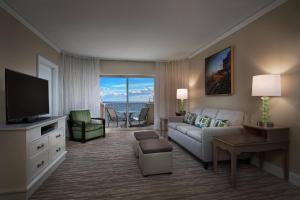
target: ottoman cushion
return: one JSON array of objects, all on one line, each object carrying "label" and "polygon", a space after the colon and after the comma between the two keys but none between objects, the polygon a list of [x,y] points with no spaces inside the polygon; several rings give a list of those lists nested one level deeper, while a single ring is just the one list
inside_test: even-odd
[{"label": "ottoman cushion", "polygon": [[136,140],[140,141],[141,140],[153,139],[157,139],[160,137],[153,131],[140,131],[138,132],[134,132],[134,137],[135,135]]},{"label": "ottoman cushion", "polygon": [[156,153],[167,152],[171,152],[172,150],[172,145],[167,141],[169,140],[163,139],[146,139],[148,140],[144,140],[140,141],[140,147],[143,153],[146,154]]}]

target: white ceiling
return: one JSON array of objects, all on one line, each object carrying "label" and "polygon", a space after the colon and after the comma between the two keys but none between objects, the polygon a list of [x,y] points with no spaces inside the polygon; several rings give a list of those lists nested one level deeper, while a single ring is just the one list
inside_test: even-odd
[{"label": "white ceiling", "polygon": [[110,59],[141,60],[167,60],[184,58],[190,55],[198,49],[206,45],[230,29],[253,15],[263,8],[275,1],[273,0],[83,0],[6,0],[5,2],[21,16],[60,49],[77,54],[92,56]]}]

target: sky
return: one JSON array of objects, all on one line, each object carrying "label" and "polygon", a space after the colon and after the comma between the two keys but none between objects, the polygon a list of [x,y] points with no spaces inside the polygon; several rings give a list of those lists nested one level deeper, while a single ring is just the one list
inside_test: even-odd
[{"label": "sky", "polygon": [[[100,87],[100,95],[103,102],[125,102],[126,100],[126,78],[120,77],[101,77],[99,81]],[[148,78],[128,78],[129,100],[129,102],[146,102],[153,101],[154,89],[154,78],[150,78],[146,77]]]},{"label": "sky", "polygon": [[206,60],[208,63],[208,67],[206,72],[209,76],[219,70],[223,68],[223,61],[226,57],[228,53],[230,50],[230,48],[227,48],[223,50],[222,51],[217,53]]}]

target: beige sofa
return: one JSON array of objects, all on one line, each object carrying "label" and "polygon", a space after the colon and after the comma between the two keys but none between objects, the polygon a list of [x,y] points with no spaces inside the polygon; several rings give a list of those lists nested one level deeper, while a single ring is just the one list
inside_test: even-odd
[{"label": "beige sofa", "polygon": [[[212,161],[213,155],[213,150],[212,143],[213,137],[218,135],[235,134],[239,134],[243,131],[242,125],[244,118],[244,112],[235,110],[216,109],[210,108],[204,108],[190,112],[193,113],[200,114],[211,118],[216,119],[228,120],[230,126],[226,127],[208,127],[200,128],[183,122],[183,117],[179,116],[173,117],[169,117],[168,130],[168,134],[169,138],[176,142],[198,158],[203,162],[205,168],[207,169],[208,163]],[[228,155],[221,151],[220,160],[225,160],[229,159]]]}]

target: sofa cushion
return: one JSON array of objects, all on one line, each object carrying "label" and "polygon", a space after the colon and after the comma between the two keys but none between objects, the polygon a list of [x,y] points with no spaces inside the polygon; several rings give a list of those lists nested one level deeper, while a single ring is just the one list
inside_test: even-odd
[{"label": "sofa cushion", "polygon": [[189,129],[190,131],[193,126],[191,125],[188,126],[177,126],[176,129],[181,132],[181,133],[186,134]]},{"label": "sofa cushion", "polygon": [[190,137],[198,141],[198,142],[202,142],[202,129],[200,128],[196,128],[198,129],[192,129],[188,131],[187,132],[186,134]]},{"label": "sofa cushion", "polygon": [[218,110],[217,109],[209,108],[204,108],[203,112],[202,113],[203,116],[207,116],[211,118],[215,118],[217,116]]},{"label": "sofa cushion", "polygon": [[178,127],[176,126],[191,126],[189,124],[181,122],[170,122],[169,124],[168,122],[168,127],[175,129]]},{"label": "sofa cushion", "polygon": [[195,108],[194,110],[193,108],[193,113],[198,114],[196,115],[201,115],[203,110],[203,108]]},{"label": "sofa cushion", "polygon": [[244,117],[244,112],[240,111],[232,110],[227,110],[221,109],[223,110],[220,110],[215,118],[217,119],[228,120],[230,126],[235,126],[242,125]]}]

